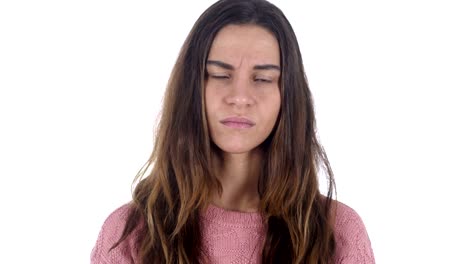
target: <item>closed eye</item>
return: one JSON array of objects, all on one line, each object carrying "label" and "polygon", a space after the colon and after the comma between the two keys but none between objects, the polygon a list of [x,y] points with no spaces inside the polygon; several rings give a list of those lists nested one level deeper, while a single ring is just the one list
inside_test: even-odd
[{"label": "closed eye", "polygon": [[213,74],[209,75],[211,78],[218,79],[228,79],[231,77],[228,75],[218,75]]},{"label": "closed eye", "polygon": [[254,82],[255,80],[255,82],[266,83],[271,83],[272,81],[272,80],[261,78],[255,78]]}]

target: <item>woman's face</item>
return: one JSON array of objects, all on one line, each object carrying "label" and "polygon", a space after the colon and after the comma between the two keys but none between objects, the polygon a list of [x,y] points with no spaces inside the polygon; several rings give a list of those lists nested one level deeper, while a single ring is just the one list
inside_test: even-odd
[{"label": "woman's face", "polygon": [[205,98],[206,112],[211,140],[223,151],[229,153],[246,153],[258,147],[270,134],[276,122],[280,108],[281,102],[279,86],[279,81],[281,73],[280,62],[280,52],[277,40],[270,32],[261,27],[253,25],[228,25],[219,31],[212,44],[208,57],[206,68],[207,75],[205,85]]}]

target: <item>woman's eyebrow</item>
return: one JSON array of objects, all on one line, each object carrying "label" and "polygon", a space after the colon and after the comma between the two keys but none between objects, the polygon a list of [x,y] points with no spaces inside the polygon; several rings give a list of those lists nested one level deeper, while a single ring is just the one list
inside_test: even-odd
[{"label": "woman's eyebrow", "polygon": [[215,60],[207,60],[206,64],[209,65],[213,65],[229,70],[234,70],[234,66],[221,61]]},{"label": "woman's eyebrow", "polygon": [[263,64],[261,65],[255,65],[254,68],[256,70],[276,70],[281,71],[281,70],[280,66],[272,64]]},{"label": "woman's eyebrow", "polygon": [[[209,65],[213,65],[229,70],[234,70],[234,66],[230,64],[221,61],[215,60],[207,60],[206,64]],[[262,64],[260,65],[255,65],[253,68],[256,70],[276,70],[281,71],[281,70],[280,66],[273,64]]]}]

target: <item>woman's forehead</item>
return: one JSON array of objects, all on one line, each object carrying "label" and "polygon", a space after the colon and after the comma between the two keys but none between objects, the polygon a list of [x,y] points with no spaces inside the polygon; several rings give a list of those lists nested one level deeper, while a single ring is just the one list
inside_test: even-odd
[{"label": "woman's forehead", "polygon": [[208,57],[209,60],[218,60],[223,61],[235,66],[239,66],[244,61],[255,63],[270,64],[280,64],[280,51],[278,42],[273,34],[266,29],[256,25],[228,25],[220,30],[213,41]]}]

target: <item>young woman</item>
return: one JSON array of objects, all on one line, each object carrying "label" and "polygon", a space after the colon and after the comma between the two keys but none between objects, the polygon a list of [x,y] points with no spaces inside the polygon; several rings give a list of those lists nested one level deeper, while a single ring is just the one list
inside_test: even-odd
[{"label": "young woman", "polygon": [[[112,213],[104,223],[91,256],[91,263],[370,263],[374,263],[372,248],[364,226],[359,216],[350,208],[332,199],[334,188],[333,174],[324,151],[317,140],[313,103],[305,75],[299,47],[291,25],[278,8],[264,0],[221,0],[206,10],[197,21],[185,42],[172,73],[165,96],[161,119],[157,130],[153,153],[138,175],[139,182],[134,191],[133,200]],[[319,193],[318,172],[321,167],[328,175],[329,183],[326,197]]]}]

